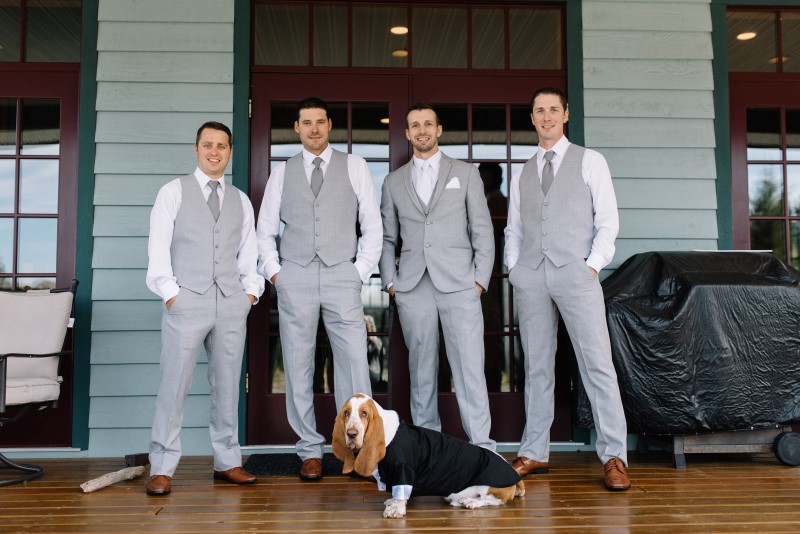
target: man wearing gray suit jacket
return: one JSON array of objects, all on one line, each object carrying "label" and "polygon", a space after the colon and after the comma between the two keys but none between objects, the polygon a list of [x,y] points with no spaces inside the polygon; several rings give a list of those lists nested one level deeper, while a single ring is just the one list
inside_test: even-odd
[{"label": "man wearing gray suit jacket", "polygon": [[[436,398],[439,357],[439,319],[442,324],[447,355],[452,371],[463,428],[472,443],[494,451],[496,444],[489,436],[491,424],[484,368],[483,321],[479,297],[489,285],[494,259],[493,229],[479,172],[475,166],[447,157],[437,147],[442,128],[435,110],[427,104],[415,104],[408,110],[406,136],[413,146],[413,160],[387,176],[382,189],[381,212],[383,223],[383,247],[380,262],[380,271],[383,285],[395,299],[409,355],[411,386],[411,413],[414,424],[439,431],[441,427]],[[399,264],[396,260],[396,246],[402,241]]]},{"label": "man wearing gray suit jacket", "polygon": [[602,288],[597,273],[611,261],[619,226],[616,201],[609,168],[603,156],[595,151],[570,143],[564,135],[564,126],[568,119],[567,99],[559,88],[546,87],[536,91],[531,101],[531,118],[539,137],[538,151],[511,180],[509,192],[509,207],[505,251],[510,280],[515,292],[524,357],[526,422],[519,453],[511,465],[522,476],[548,472],[550,426],[554,416],[554,366],[559,313],[571,338],[582,380],[591,403],[597,435],[596,450],[604,465],[606,487],[610,490],[626,490],[631,486],[626,469],[626,423],[616,375],[612,360]]}]

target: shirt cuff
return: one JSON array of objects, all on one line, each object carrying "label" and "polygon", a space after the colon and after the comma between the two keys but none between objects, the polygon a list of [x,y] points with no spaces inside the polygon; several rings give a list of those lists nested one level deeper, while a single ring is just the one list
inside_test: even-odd
[{"label": "shirt cuff", "polygon": [[395,499],[399,499],[406,500],[410,499],[413,487],[414,486],[408,485],[396,485],[392,487],[392,497]]},{"label": "shirt cuff", "polygon": [[276,274],[281,270],[281,264],[274,260],[267,263],[264,268],[264,271],[266,275],[266,281],[272,283],[272,277]]}]

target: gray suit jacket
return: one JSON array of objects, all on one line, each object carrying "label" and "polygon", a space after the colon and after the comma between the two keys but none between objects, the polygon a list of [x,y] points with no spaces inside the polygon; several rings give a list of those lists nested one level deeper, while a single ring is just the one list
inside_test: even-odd
[{"label": "gray suit jacket", "polygon": [[[476,282],[488,289],[494,261],[494,245],[493,228],[484,192],[483,183],[475,166],[449,157],[442,154],[437,182],[427,212],[421,203],[412,183],[412,162],[387,175],[383,185],[381,204],[384,241],[379,265],[383,287],[393,282],[396,291],[408,291],[414,288],[427,268],[434,286],[442,292],[454,292],[474,287]],[[395,256],[398,239],[403,240],[398,267]]]}]

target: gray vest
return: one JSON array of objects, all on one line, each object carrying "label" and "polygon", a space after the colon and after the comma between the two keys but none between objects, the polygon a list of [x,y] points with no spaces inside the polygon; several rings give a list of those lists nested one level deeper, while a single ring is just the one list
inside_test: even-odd
[{"label": "gray vest", "polygon": [[290,158],[286,164],[280,210],[280,219],[285,225],[279,248],[280,258],[305,266],[317,257],[329,267],[356,257],[357,247],[356,225],[358,212],[358,201],[349,178],[347,163],[347,154],[334,150],[321,188],[316,199],[311,189],[303,166],[302,153]]},{"label": "gray vest", "polygon": [[591,194],[582,177],[582,164],[585,148],[570,143],[547,195],[543,194],[535,157],[526,162],[520,176],[520,211],[523,228],[523,241],[518,262],[536,270],[546,256],[558,267],[580,259],[585,259],[589,256],[594,236],[594,218]]},{"label": "gray vest", "polygon": [[218,221],[215,222],[202,191],[193,175],[188,175],[181,178],[181,204],[175,219],[173,236],[170,249],[173,272],[179,286],[200,294],[205,293],[215,282],[226,297],[243,290],[238,269],[237,259],[244,216],[238,189],[227,183]]}]

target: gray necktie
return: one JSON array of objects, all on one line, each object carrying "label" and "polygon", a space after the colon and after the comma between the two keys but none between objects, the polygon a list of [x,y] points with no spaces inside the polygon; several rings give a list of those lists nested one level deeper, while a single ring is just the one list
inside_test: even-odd
[{"label": "gray necktie", "polygon": [[551,186],[554,179],[554,175],[552,162],[555,152],[551,150],[545,153],[544,156],[545,162],[542,173],[542,180],[541,184],[544,195],[545,194],[546,196]]},{"label": "gray necktie", "polygon": [[212,190],[208,198],[207,203],[216,222],[217,221],[220,213],[220,209],[219,196],[217,193],[217,189],[220,185],[218,180],[209,180],[208,185]]},{"label": "gray necktie", "polygon": [[314,168],[311,175],[311,181],[310,185],[315,197],[318,196],[320,190],[322,185],[323,179],[323,174],[321,168],[322,158],[316,157],[313,161]]},{"label": "gray necktie", "polygon": [[433,187],[430,176],[430,166],[428,162],[423,162],[418,172],[417,191],[420,198],[426,205],[429,202],[433,191]]}]

